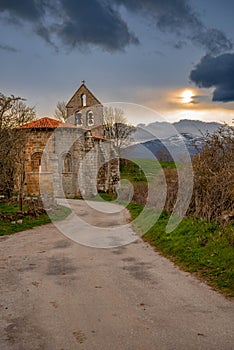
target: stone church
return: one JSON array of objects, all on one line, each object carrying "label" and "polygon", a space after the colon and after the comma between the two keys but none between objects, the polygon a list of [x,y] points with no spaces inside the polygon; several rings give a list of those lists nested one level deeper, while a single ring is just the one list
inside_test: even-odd
[{"label": "stone church", "polygon": [[105,192],[114,192],[119,180],[119,160],[114,146],[112,142],[103,137],[104,133],[103,116],[103,107],[101,103],[87,87],[84,81],[66,105],[67,113],[67,119],[65,123],[54,119],[45,117],[31,122],[22,126],[19,131],[25,133],[26,146],[25,149],[25,193],[29,195],[42,195],[71,198],[80,197],[90,197],[96,195],[98,191]]}]

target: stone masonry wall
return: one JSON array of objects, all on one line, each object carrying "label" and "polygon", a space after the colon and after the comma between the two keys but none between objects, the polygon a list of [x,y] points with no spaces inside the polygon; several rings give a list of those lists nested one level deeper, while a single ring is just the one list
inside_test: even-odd
[{"label": "stone masonry wall", "polygon": [[[115,157],[115,152],[112,142],[105,142],[99,138],[93,138],[90,130],[84,134],[81,130],[64,128],[59,128],[55,130],[27,130],[26,161],[26,192],[31,195],[39,195],[40,190],[49,196],[53,194],[56,196],[71,198],[83,196],[88,197],[95,195],[97,191],[112,192],[115,190],[116,184],[119,178],[119,164],[118,159],[114,159],[108,162],[110,157]],[[40,173],[32,169],[32,156],[43,151],[40,169]],[[69,154],[71,162],[71,171],[64,171],[64,158],[66,154]]]}]

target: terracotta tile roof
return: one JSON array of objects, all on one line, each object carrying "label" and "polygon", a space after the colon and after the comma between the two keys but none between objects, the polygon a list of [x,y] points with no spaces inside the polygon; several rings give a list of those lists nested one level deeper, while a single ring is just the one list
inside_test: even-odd
[{"label": "terracotta tile roof", "polygon": [[[91,130],[80,126],[76,126],[72,124],[60,122],[60,121],[51,118],[45,117],[38,119],[28,123],[18,128],[21,129],[54,129],[58,128],[75,129],[79,129],[84,131],[88,131]],[[108,139],[103,137],[92,135],[92,138],[97,139],[105,140],[106,141],[111,141]]]},{"label": "terracotta tile roof", "polygon": [[28,123],[20,127],[20,129],[46,129],[65,128],[73,128],[77,129],[78,128],[74,125],[66,123],[64,123],[54,119],[46,117],[42,118],[41,118]]}]

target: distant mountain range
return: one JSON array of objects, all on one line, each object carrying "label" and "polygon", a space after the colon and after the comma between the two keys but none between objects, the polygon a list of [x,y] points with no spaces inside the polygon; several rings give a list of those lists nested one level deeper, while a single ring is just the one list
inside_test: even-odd
[{"label": "distant mountain range", "polygon": [[163,122],[157,122],[151,123],[147,125],[143,124],[138,124],[136,132],[134,135],[134,139],[140,142],[144,142],[154,138],[163,139],[168,138],[172,136],[179,134],[177,133],[184,134],[182,133],[190,134],[196,137],[196,136],[201,137],[207,133],[205,132],[214,133],[222,124],[214,122],[204,122],[196,120],[189,120],[185,119],[178,122],[173,123]]},{"label": "distant mountain range", "polygon": [[122,157],[130,158],[153,158],[156,156],[160,160],[164,160],[169,161],[173,159],[176,161],[183,160],[189,160],[188,155],[192,156],[198,153],[203,145],[205,136],[207,132],[211,134],[217,131],[222,124],[214,122],[206,122],[190,120],[182,120],[173,124],[165,122],[155,122],[148,125],[142,124],[137,125],[136,130],[133,136],[132,145],[126,148],[122,153]]}]

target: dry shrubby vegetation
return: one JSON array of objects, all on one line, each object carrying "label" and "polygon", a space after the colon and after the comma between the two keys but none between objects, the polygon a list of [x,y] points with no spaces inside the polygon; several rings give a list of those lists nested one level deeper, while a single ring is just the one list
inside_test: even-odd
[{"label": "dry shrubby vegetation", "polygon": [[191,210],[194,215],[209,220],[224,221],[228,221],[234,218],[234,127],[230,126],[223,126],[213,135],[208,134],[206,137],[206,142],[202,150],[202,152],[193,159],[194,177],[194,188],[193,199],[191,205]]},{"label": "dry shrubby vegetation", "polygon": [[[188,215],[199,217],[208,221],[217,221],[221,223],[231,221],[234,217],[234,127],[225,125],[218,130],[215,134],[209,134],[205,135],[205,143],[200,153],[192,159],[194,183],[193,195],[191,201],[188,211]],[[174,206],[176,200],[178,184],[176,170],[174,169],[165,169],[165,174],[167,181],[167,198],[165,206],[166,210],[171,212]]]},{"label": "dry shrubby vegetation", "polygon": [[[192,159],[194,187],[192,198],[186,215],[199,217],[208,221],[216,221],[222,223],[231,221],[234,217],[234,126],[223,125],[215,134],[208,134],[204,136],[205,140],[203,148],[199,154]],[[164,209],[169,212],[172,212],[177,199],[178,189],[178,178],[177,169],[172,167],[166,167],[158,172],[156,182],[153,190],[155,198],[153,202],[147,202],[148,194],[148,185],[145,178],[138,176],[135,182],[132,176],[134,189],[133,202],[139,205],[145,205],[146,202],[154,207],[159,208],[158,204],[162,195],[162,188],[167,187],[167,191]],[[160,180],[160,171],[163,172],[166,180],[167,186]],[[132,175],[134,168],[130,161],[128,166]],[[183,178],[183,171],[179,171],[182,175]],[[178,166],[182,166],[180,163]]]}]

